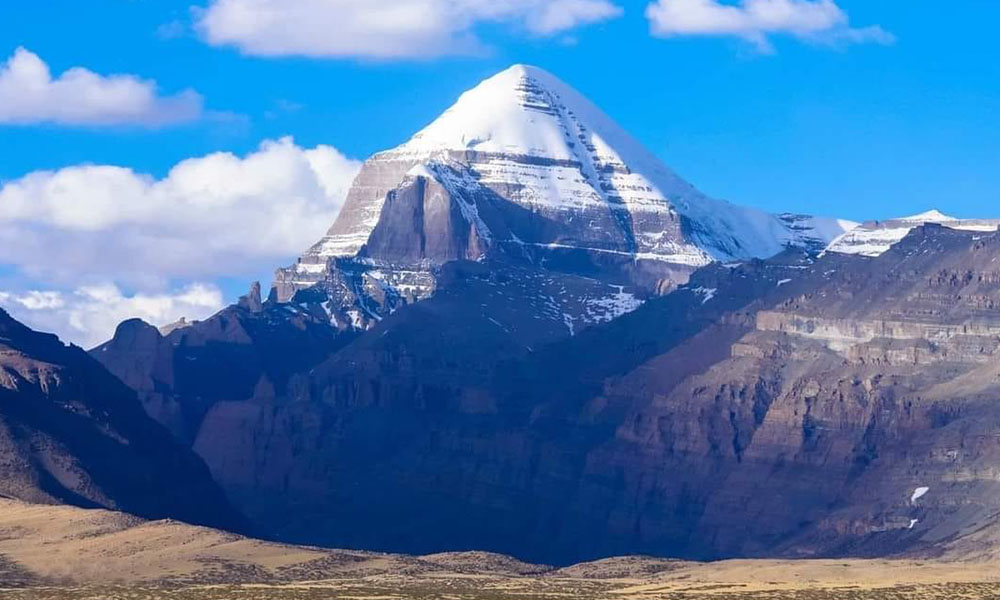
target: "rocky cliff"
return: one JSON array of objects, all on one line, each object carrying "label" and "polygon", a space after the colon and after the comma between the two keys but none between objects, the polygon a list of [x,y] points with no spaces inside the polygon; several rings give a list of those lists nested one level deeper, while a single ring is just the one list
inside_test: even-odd
[{"label": "rocky cliff", "polygon": [[297,304],[281,304],[261,298],[259,285],[255,283],[246,297],[205,321],[175,324],[162,331],[135,318],[119,325],[113,339],[91,351],[92,355],[138,394],[147,413],[189,446],[197,436],[205,413],[218,402],[245,400],[257,393],[283,393],[292,375],[307,371],[356,336],[340,327],[325,296],[304,293]]},{"label": "rocky cliff", "polygon": [[992,441],[998,415],[993,405],[1000,386],[994,355],[1000,340],[996,267],[1000,258],[1000,236],[982,236],[924,225],[876,260],[844,263],[826,257],[782,284],[788,295],[757,303],[752,328],[731,344],[729,356],[676,385],[652,377],[656,362],[634,371],[608,393],[633,405],[612,443],[601,449],[594,475],[631,471],[627,493],[668,500],[657,504],[688,511],[687,519],[665,518],[660,508],[629,513],[646,534],[666,542],[684,538],[687,549],[706,555],[800,555],[881,554],[904,551],[932,552],[977,530],[996,526],[994,461],[998,449]]},{"label": "rocky cliff", "polygon": [[212,480],[203,462],[145,414],[135,394],[80,348],[64,346],[55,336],[34,332],[0,311],[0,496],[44,503],[66,503],[86,507],[105,507],[153,518],[169,517],[193,523],[234,529],[243,528],[245,523]]}]

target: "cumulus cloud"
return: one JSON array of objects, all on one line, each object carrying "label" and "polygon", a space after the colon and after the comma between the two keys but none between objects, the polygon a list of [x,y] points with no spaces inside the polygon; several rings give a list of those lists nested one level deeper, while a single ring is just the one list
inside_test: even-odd
[{"label": "cumulus cloud", "polygon": [[31,291],[22,293],[0,292],[0,304],[15,318],[37,330],[55,333],[63,340],[89,349],[109,339],[120,322],[132,318],[140,318],[154,324],[161,325],[177,321],[182,317],[197,319],[208,317],[223,307],[223,295],[216,286],[195,283],[178,290],[157,294],[125,294],[114,284],[82,287],[71,292]]},{"label": "cumulus cloud", "polygon": [[27,124],[50,123],[66,125],[122,125],[161,126],[197,120],[203,113],[203,98],[191,89],[172,96],[160,96],[155,82],[138,78],[132,75],[115,75],[103,76],[81,67],[74,67],[54,78],[49,67],[39,56],[24,48],[19,48],[0,68],[0,124]]},{"label": "cumulus cloud", "polygon": [[474,52],[482,48],[482,42],[476,37],[475,27],[483,23],[515,24],[538,36],[549,36],[620,16],[623,10],[611,0],[378,0],[212,0],[207,7],[197,11],[196,27],[207,42],[214,45],[232,45],[249,55],[270,56],[353,57],[386,59],[427,57]]},{"label": "cumulus cloud", "polygon": [[648,6],[646,14],[650,22],[653,34],[661,37],[684,36],[734,36],[748,41],[764,52],[774,51],[769,38],[773,35],[789,35],[802,40],[820,43],[859,43],[872,42],[886,44],[894,42],[894,36],[878,26],[852,28],[847,13],[832,0],[742,0],[734,4],[725,4],[718,0],[657,0]]},{"label": "cumulus cloud", "polygon": [[179,162],[161,179],[118,166],[84,165],[31,173],[0,186],[0,273],[6,272],[0,303],[31,326],[60,334],[65,339],[85,346],[108,338],[120,320],[137,316],[159,325],[183,316],[201,319],[221,307],[223,299],[217,285],[191,283],[250,278],[289,262],[322,235],[336,217],[360,164],[330,146],[302,149],[290,138],[266,142],[247,156],[218,153]]},{"label": "cumulus cloud", "polygon": [[65,285],[111,280],[146,289],[165,286],[169,281],[252,274],[296,255],[322,235],[337,214],[360,164],[327,145],[303,150],[289,138],[264,142],[258,150],[242,158],[227,152],[181,161],[162,180],[117,166],[86,165],[34,172],[0,186],[0,263],[12,266],[32,279]]}]

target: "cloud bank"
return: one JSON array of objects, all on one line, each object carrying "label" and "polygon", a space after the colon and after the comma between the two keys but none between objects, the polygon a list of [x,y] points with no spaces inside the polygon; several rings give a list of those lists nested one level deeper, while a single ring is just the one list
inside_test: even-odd
[{"label": "cloud bank", "polygon": [[144,80],[132,75],[117,75],[103,76],[81,67],[74,67],[54,78],[49,67],[39,56],[24,48],[19,48],[0,68],[0,124],[24,125],[45,123],[80,126],[93,125],[126,125],[155,127],[194,121],[203,116],[203,98],[192,89],[173,96],[159,96],[155,81]]},{"label": "cloud bank", "polygon": [[536,36],[550,36],[621,16],[623,9],[610,0],[212,0],[207,7],[197,11],[196,28],[208,43],[219,46],[234,46],[245,54],[263,56],[345,57],[386,59],[423,58],[480,51],[484,46],[474,31],[478,25],[490,23],[514,25]]},{"label": "cloud bank", "polygon": [[650,22],[653,35],[661,37],[690,36],[726,36],[742,38],[753,44],[762,52],[774,52],[770,37],[774,35],[788,35],[804,41],[827,44],[873,43],[890,44],[895,38],[879,26],[852,28],[847,13],[832,0],[742,0],[733,4],[725,4],[717,0],[658,0],[648,6],[646,14]]},{"label": "cloud bank", "polygon": [[46,291],[30,291],[22,293],[0,292],[0,304],[17,319],[38,330],[58,333],[61,339],[89,349],[109,339],[120,322],[131,318],[140,318],[147,322],[160,325],[175,322],[181,318],[203,319],[224,307],[223,293],[213,285],[193,284],[178,290],[155,294],[139,293],[128,296],[112,283],[98,286],[86,286],[70,292]]},{"label": "cloud bank", "polygon": [[[285,263],[321,237],[336,217],[360,164],[327,145],[305,150],[288,138],[266,142],[244,158],[225,152],[181,161],[162,179],[117,166],[83,165],[31,173],[0,186],[0,268],[14,273],[0,304],[12,308],[31,325],[46,328],[81,344],[108,337],[121,317],[147,316],[156,324],[182,316],[200,318],[222,306],[207,290],[216,289],[212,284],[194,284],[223,278],[251,277]],[[127,296],[121,288],[138,291]]]},{"label": "cloud bank", "polygon": [[162,180],[117,166],[81,165],[56,170],[34,172],[0,186],[0,244],[6,249],[0,262],[15,266],[35,279],[61,283],[113,279],[132,285],[151,286],[177,279],[253,273],[261,264],[293,256],[320,237],[331,224],[360,165],[328,145],[305,150],[286,138],[262,143],[259,149],[243,158],[222,152],[178,162]]}]

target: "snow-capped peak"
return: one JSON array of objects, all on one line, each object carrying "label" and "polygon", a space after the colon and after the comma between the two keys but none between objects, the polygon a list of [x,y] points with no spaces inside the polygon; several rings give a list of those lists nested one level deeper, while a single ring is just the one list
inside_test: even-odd
[{"label": "snow-capped peak", "polygon": [[697,191],[667,168],[597,107],[571,87],[541,68],[517,64],[491,77],[463,94],[456,103],[393,153],[429,156],[442,151],[472,151],[481,153],[532,157],[555,161],[578,162],[590,167],[632,169],[656,183],[660,193],[678,196],[681,201]]},{"label": "snow-capped peak", "polygon": [[839,236],[828,246],[827,251],[844,254],[854,254],[866,256],[877,256],[882,254],[904,238],[913,229],[925,224],[939,224],[953,229],[988,232],[997,230],[1000,220],[976,219],[960,219],[946,215],[938,210],[934,209],[918,214],[899,218],[868,222]]},{"label": "snow-capped peak", "polygon": [[586,125],[585,140],[594,142],[604,151],[615,145],[625,150],[642,150],[630,137],[584,97],[554,76],[540,68],[519,64],[502,71],[461,95],[456,103],[399,149],[405,151],[468,150],[542,157],[560,160],[576,160],[578,153],[576,147],[581,140],[568,136],[565,122],[570,115]]},{"label": "snow-capped peak", "polygon": [[947,215],[936,209],[933,209],[925,212],[900,219],[898,220],[907,221],[914,221],[924,223],[938,223],[959,220]]},{"label": "snow-capped peak", "polygon": [[[325,275],[328,258],[354,256],[363,249],[379,223],[389,194],[411,176],[437,180],[460,203],[464,217],[477,221],[477,203],[492,204],[481,213],[490,224],[488,239],[495,253],[510,250],[520,256],[534,257],[538,253],[589,255],[598,263],[633,260],[645,263],[641,271],[664,280],[682,279],[693,269],[719,259],[725,262],[772,256],[791,246],[821,249],[853,223],[795,215],[780,216],[710,198],[682,179],[584,96],[544,69],[516,64],[463,93],[454,105],[401,146],[372,156],[360,172],[333,227],[286,275],[288,289],[305,287]],[[479,231],[482,220],[472,223]]]},{"label": "snow-capped peak", "polygon": [[[548,71],[519,63],[497,74],[464,93],[455,104],[406,143],[387,155],[427,160],[443,152],[473,153],[485,183],[530,185],[523,202],[537,208],[578,210],[582,205],[621,205],[631,216],[657,214],[670,221],[680,215],[688,219],[687,249],[675,239],[668,247],[658,243],[663,231],[637,232],[636,251],[686,263],[703,263],[707,259],[730,260],[774,255],[790,245],[811,245],[818,239],[820,247],[856,224],[832,219],[812,219],[809,232],[789,227],[787,221],[765,212],[709,198],[672,171],[589,100]],[[502,165],[505,161],[521,163],[515,167]]]}]

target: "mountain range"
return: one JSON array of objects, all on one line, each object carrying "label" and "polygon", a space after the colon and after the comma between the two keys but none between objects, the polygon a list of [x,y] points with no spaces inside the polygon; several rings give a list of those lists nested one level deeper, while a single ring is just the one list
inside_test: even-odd
[{"label": "mountain range", "polygon": [[[517,65],[478,85],[409,142],[366,161],[330,231],[290,267],[279,269],[268,295],[256,283],[240,301],[208,319],[158,328],[137,320],[123,322],[109,341],[86,353],[9,322],[12,363],[1,371],[11,396],[41,408],[54,401],[80,423],[48,435],[50,421],[17,416],[2,455],[25,483],[1,493],[17,498],[94,505],[251,531],[273,541],[422,554],[485,549],[557,566],[625,553],[687,558],[861,556],[977,556],[990,553],[1000,536],[998,491],[1000,362],[1000,220],[960,220],[935,212],[869,223],[761,211],[710,198],[680,178],[576,91],[541,69]],[[119,439],[119,479],[171,488],[113,491],[105,465],[88,459],[91,446]],[[56,469],[26,441],[47,434],[74,469],[72,478]],[[78,428],[96,440],[73,446],[63,439]],[[71,404],[52,382],[74,382]],[[195,495],[213,499],[195,511],[183,501]],[[125,416],[104,415],[108,397]]]}]

